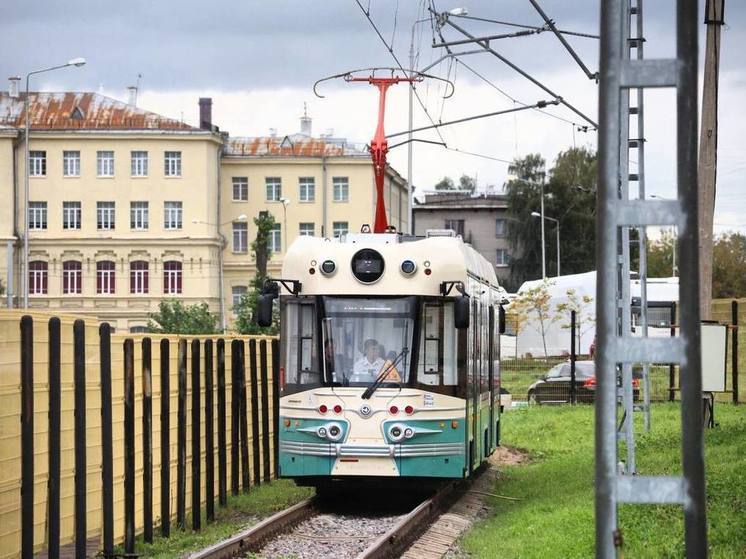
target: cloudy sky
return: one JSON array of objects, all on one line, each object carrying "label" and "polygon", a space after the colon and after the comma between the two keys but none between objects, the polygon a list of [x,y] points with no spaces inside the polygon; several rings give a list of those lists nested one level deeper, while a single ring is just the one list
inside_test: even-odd
[{"label": "cloudy sky", "polygon": [[[264,135],[273,127],[281,134],[297,132],[305,102],[316,134],[332,132],[355,142],[368,142],[376,121],[376,93],[370,85],[329,82],[322,87],[323,99],[313,95],[312,84],[323,77],[356,68],[397,65],[356,0],[228,0],[167,2],[91,0],[4,0],[0,28],[0,68],[3,76],[19,75],[81,56],[89,61],[85,67],[36,76],[31,89],[97,91],[122,100],[141,74],[138,106],[196,124],[198,96],[213,97],[213,121],[233,135]],[[442,138],[434,131],[419,133],[418,138],[445,142],[448,147],[415,143],[413,183],[420,189],[428,189],[443,176],[476,175],[480,188],[505,182],[508,163],[515,156],[538,151],[551,163],[559,152],[575,145],[596,148],[596,133],[577,130],[586,120],[565,107],[552,107],[545,112],[525,111],[442,128]],[[743,101],[746,97],[746,5],[741,1],[726,2],[726,22],[722,42],[720,98],[720,138],[716,230],[746,230],[746,145]],[[501,110],[553,97],[491,55],[483,53],[460,56],[458,62],[442,61],[429,72],[455,82],[455,94],[446,100],[437,81],[424,82],[416,88],[429,117],[415,99],[414,126]],[[588,78],[552,34],[544,33],[492,41],[494,49],[573,105],[590,120],[597,121],[597,85]],[[414,28],[415,67],[422,68],[441,58],[444,49],[432,47],[433,31],[427,12],[428,0],[359,0],[402,65],[408,68],[411,36]],[[674,195],[675,120],[673,91],[646,92],[647,192],[665,197]],[[433,1],[438,11],[467,7],[469,17],[534,25],[543,23],[527,0]],[[599,0],[541,0],[541,6],[561,29],[598,34]],[[665,57],[675,54],[673,2],[646,2],[646,57]],[[390,133],[407,129],[407,87],[391,88],[385,129]],[[514,32],[519,29],[475,19],[453,18],[453,22],[476,37]],[[591,72],[598,70],[598,40],[567,36]],[[390,162],[406,175],[406,146],[390,151]],[[464,38],[460,32],[447,26],[442,31],[447,42]],[[459,45],[453,51],[474,51],[474,46]]]}]

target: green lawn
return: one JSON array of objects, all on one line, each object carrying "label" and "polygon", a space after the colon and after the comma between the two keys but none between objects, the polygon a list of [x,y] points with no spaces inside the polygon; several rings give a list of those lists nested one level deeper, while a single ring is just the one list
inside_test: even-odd
[{"label": "green lawn", "polygon": [[[503,416],[503,444],[527,450],[531,459],[528,465],[503,466],[494,490],[498,494],[522,498],[517,502],[488,497],[495,513],[468,533],[463,542],[464,549],[476,557],[592,557],[594,552],[594,457],[593,438],[594,408],[590,406],[534,407],[511,411]],[[709,544],[712,557],[746,557],[746,410],[746,406],[736,407],[724,404],[716,406],[716,416],[719,426],[705,432]],[[679,506],[624,505],[620,511],[620,525],[624,540],[624,556],[629,557],[683,557],[683,512]],[[655,404],[652,411],[653,430],[649,435],[641,432],[641,415],[638,419],[638,473],[646,475],[680,473],[680,410],[677,404]]]}]

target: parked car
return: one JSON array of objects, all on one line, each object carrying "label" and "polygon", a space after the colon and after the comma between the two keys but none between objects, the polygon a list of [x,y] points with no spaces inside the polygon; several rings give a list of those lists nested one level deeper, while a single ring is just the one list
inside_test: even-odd
[{"label": "parked car", "polygon": [[[546,375],[532,384],[528,390],[528,401],[532,404],[553,404],[570,403],[571,363],[567,361],[556,365],[550,369]],[[580,403],[591,403],[595,401],[596,378],[594,361],[576,361],[575,365],[576,395],[576,401]],[[633,378],[633,396],[636,401],[639,397],[639,378]]]}]

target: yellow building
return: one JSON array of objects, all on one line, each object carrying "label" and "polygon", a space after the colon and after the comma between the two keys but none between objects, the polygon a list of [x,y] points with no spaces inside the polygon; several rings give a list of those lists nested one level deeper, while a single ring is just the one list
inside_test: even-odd
[{"label": "yellow building", "polygon": [[[24,281],[28,281],[30,307],[92,315],[122,331],[139,331],[163,298],[179,298],[186,304],[205,302],[228,326],[234,301],[244,292],[255,271],[250,245],[256,234],[253,219],[262,211],[270,211],[278,223],[272,237],[270,274],[279,272],[284,248],[299,234],[331,236],[357,230],[364,224],[372,223],[375,209],[375,187],[368,151],[335,138],[311,138],[309,117],[302,118],[302,133],[284,137],[230,138],[211,124],[211,99],[200,99],[200,129],[94,93],[30,93],[29,202],[24,199],[25,152],[23,142],[24,117],[22,96],[0,95],[0,191],[7,202],[0,211],[0,268],[17,306],[23,306]],[[407,189],[405,181],[390,168],[385,192],[390,224],[406,231]],[[24,210],[29,209],[29,264],[25,273],[23,255]],[[9,240],[14,254],[7,258]]]}]

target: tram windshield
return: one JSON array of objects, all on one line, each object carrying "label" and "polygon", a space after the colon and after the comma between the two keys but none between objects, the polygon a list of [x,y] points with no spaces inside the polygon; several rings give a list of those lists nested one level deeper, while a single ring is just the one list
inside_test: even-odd
[{"label": "tram windshield", "polygon": [[323,300],[325,315],[322,326],[324,378],[328,381],[345,386],[371,386],[380,375],[384,375],[379,383],[383,386],[398,386],[409,381],[412,341],[416,308],[416,297],[412,296],[396,298],[346,298],[325,296]]}]

